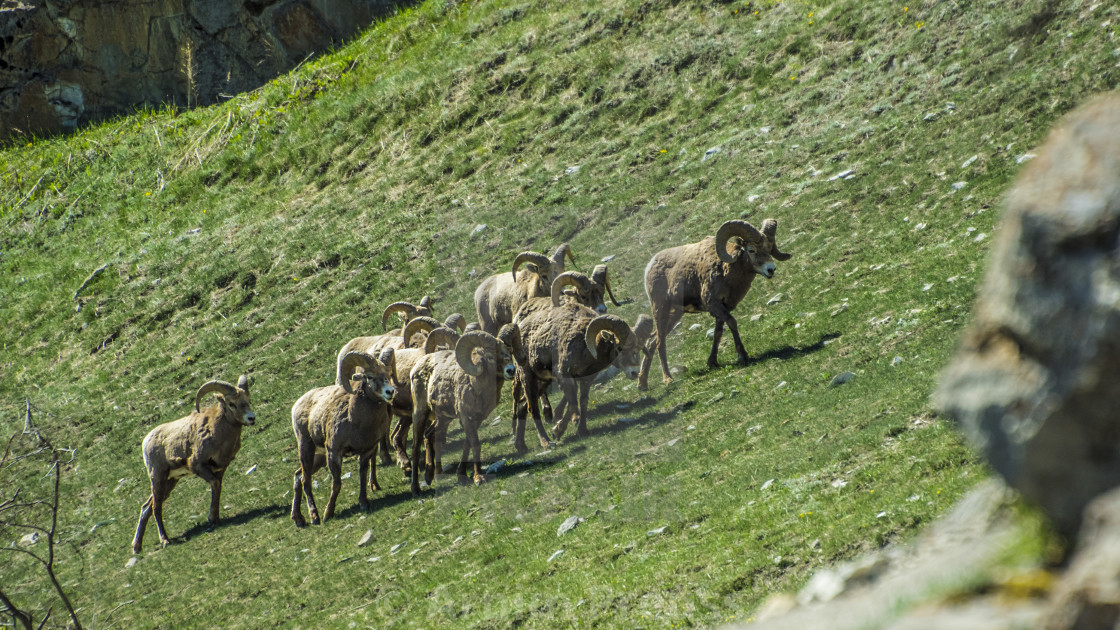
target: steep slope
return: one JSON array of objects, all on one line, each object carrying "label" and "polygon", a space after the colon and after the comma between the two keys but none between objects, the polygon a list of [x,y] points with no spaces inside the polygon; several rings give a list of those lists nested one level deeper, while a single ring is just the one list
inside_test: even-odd
[{"label": "steep slope", "polygon": [[[986,474],[927,400],[968,312],[1002,193],[1052,121],[1088,95],[1117,85],[1116,10],[1103,4],[813,2],[691,3],[615,0],[596,4],[427,1],[382,22],[349,45],[259,89],[211,109],[143,111],[66,138],[23,141],[0,154],[0,323],[0,428],[19,432],[29,398],[38,424],[78,454],[64,477],[60,571],[87,619],[124,626],[388,625],[413,626],[702,625],[747,617],[770,590],[795,585],[816,567],[908,535]],[[507,267],[515,252],[571,242],[581,269],[609,256],[617,295],[635,299],[619,311],[632,321],[645,305],[640,275],[651,252],[711,235],[723,220],[778,218],[781,244],[794,255],[770,282],[759,280],[738,312],[752,366],[706,370],[708,317],[690,316],[670,341],[670,362],[683,372],[671,389],[655,384],[647,399],[619,380],[594,392],[593,437],[518,461],[506,441],[507,421],[488,425],[483,457],[508,460],[493,482],[476,490],[444,481],[420,503],[395,471],[381,471],[385,489],[368,516],[353,510],[354,479],[345,482],[337,521],[300,531],[287,518],[295,461],[288,409],[302,392],[332,380],[335,352],[350,337],[377,331],[384,304],[431,294],[439,315],[472,311],[470,297],[479,278]],[[185,480],[168,501],[167,524],[177,543],[125,568],[138,506],[147,494],[138,445],[151,426],[183,416],[199,384],[251,371],[258,426],[248,431],[223,493],[225,524],[207,532],[205,484]],[[28,607],[51,602],[34,565],[13,554],[0,585]],[[555,529],[573,514],[586,521],[558,539]],[[851,382],[830,388],[834,375],[854,372]],[[355,546],[367,528],[375,534],[369,547]],[[13,472],[1,484],[31,483]]]}]

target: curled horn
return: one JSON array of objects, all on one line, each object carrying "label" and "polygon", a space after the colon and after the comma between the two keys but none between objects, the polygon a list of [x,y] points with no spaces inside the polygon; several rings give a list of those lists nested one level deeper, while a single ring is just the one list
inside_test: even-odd
[{"label": "curled horn", "polygon": [[342,386],[348,394],[354,394],[350,381],[357,367],[363,368],[363,370],[371,370],[376,364],[376,359],[368,354],[361,352],[349,352],[342,357],[339,362],[338,374],[339,380],[338,385]]},{"label": "curled horn", "polygon": [[219,380],[212,380],[203,384],[196,393],[195,406],[196,412],[200,412],[200,402],[203,397],[212,392],[216,392],[223,396],[230,396],[236,394],[237,390],[233,385],[227,382]]},{"label": "curled horn", "polygon": [[471,322],[464,327],[464,332],[476,331],[481,329],[479,322]]},{"label": "curled horn", "polygon": [[610,286],[608,269],[606,264],[600,264],[595,267],[592,274],[592,280],[597,283],[601,283],[605,288],[608,295],[615,306],[621,306],[614,297]]},{"label": "curled horn", "polygon": [[630,328],[622,319],[614,315],[607,314],[597,317],[591,321],[585,332],[585,342],[588,349],[593,358],[598,359],[596,347],[598,335],[603,332],[611,332],[617,340],[619,346],[623,346],[630,335]]},{"label": "curled horn", "polygon": [[552,306],[560,306],[560,298],[563,292],[564,286],[576,286],[578,291],[583,295],[590,293],[591,281],[583,274],[579,272],[571,271],[558,275],[551,285],[551,290]]},{"label": "curled horn", "polygon": [[382,324],[383,330],[387,330],[387,323],[388,319],[393,313],[400,312],[406,313],[406,319],[411,319],[419,314],[419,307],[407,301],[395,302],[387,306],[383,312],[382,319]]},{"label": "curled horn", "polygon": [[454,329],[442,326],[432,330],[429,334],[424,345],[424,353],[429,354],[436,351],[442,346],[450,348],[454,348],[460,336]]},{"label": "curled horn", "polygon": [[378,358],[378,361],[385,366],[391,379],[395,380],[396,369],[395,358],[395,349],[391,347],[383,348]]},{"label": "curled horn", "polygon": [[416,333],[423,332],[430,333],[433,329],[441,327],[441,324],[433,318],[424,316],[419,316],[410,320],[402,331],[402,337],[405,348],[410,347],[412,338]]},{"label": "curled horn", "polygon": [[563,267],[565,256],[574,266],[576,262],[569,243],[565,242],[558,246],[552,256],[552,262],[557,264]]},{"label": "curled horn", "polygon": [[522,263],[529,262],[538,266],[542,271],[547,272],[551,265],[551,260],[543,255],[536,252],[526,251],[517,255],[513,263],[512,272],[514,278],[516,281],[516,273],[518,268]]},{"label": "curled horn", "polygon": [[784,261],[791,259],[791,254],[785,253],[778,250],[775,239],[777,227],[777,220],[770,218],[763,221],[762,233],[769,242],[771,251],[771,256],[777,260]]},{"label": "curled horn", "polygon": [[465,328],[467,324],[465,317],[459,313],[454,313],[449,315],[444,322],[443,326],[454,329],[457,328],[460,333],[465,331]]},{"label": "curled horn", "polygon": [[418,311],[422,314],[431,316],[434,312],[434,309],[432,307],[432,302],[431,298],[427,295],[422,297],[419,306]]},{"label": "curled horn", "polygon": [[731,220],[724,223],[719,229],[716,236],[715,249],[720,260],[726,263],[733,263],[739,260],[741,253],[733,256],[727,251],[727,244],[729,239],[736,236],[744,240],[750,240],[761,243],[766,237],[750,224],[741,220]]},{"label": "curled horn", "polygon": [[477,348],[483,348],[488,344],[493,344],[497,341],[495,337],[483,331],[472,331],[461,336],[455,347],[455,354],[457,362],[463,371],[472,376],[477,377],[483,374],[483,365],[473,363],[473,351]]},{"label": "curled horn", "polygon": [[524,363],[527,359],[522,343],[519,325],[511,323],[502,326],[498,334],[498,339],[503,343],[509,347],[514,358],[519,363]]}]

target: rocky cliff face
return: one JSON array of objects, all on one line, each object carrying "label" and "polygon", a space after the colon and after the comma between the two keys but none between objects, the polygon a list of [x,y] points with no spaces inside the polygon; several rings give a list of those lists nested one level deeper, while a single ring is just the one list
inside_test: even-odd
[{"label": "rocky cliff face", "polygon": [[385,0],[0,0],[0,140],[22,133],[51,133],[72,130],[79,124],[130,111],[143,104],[204,105],[257,86],[289,70],[313,54],[355,33],[392,5]]}]

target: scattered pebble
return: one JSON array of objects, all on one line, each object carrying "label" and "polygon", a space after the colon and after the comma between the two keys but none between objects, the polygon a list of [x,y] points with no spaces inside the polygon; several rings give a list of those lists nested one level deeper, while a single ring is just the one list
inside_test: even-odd
[{"label": "scattered pebble", "polygon": [[658,528],[650,530],[646,534],[650,536],[657,535],[664,533],[668,526],[663,526]]},{"label": "scattered pebble", "polygon": [[125,568],[131,568],[136,565],[139,559],[138,556],[133,556],[125,563]]},{"label": "scattered pebble", "polygon": [[370,562],[376,562],[380,560],[380,556],[371,556],[365,561]]},{"label": "scattered pebble", "polygon": [[902,363],[904,359],[900,356],[895,356],[892,360],[890,365],[893,367],[898,365]]},{"label": "scattered pebble", "polygon": [[963,181],[959,181],[952,184],[953,190],[958,191],[963,189],[967,186],[967,182]]},{"label": "scattered pebble", "polygon": [[767,305],[773,305],[778,303],[782,301],[783,294],[781,293],[776,294],[767,301]]},{"label": "scattered pebble", "polygon": [[498,416],[491,422],[491,426],[497,426],[502,420],[502,416]]},{"label": "scattered pebble", "polygon": [[405,547],[407,543],[405,542],[401,542],[391,547],[390,552],[391,555],[395,555],[401,551]]},{"label": "scattered pebble", "polygon": [[40,537],[38,532],[32,532],[27,534],[26,534],[20,539],[19,544],[22,546],[32,546],[38,543]]},{"label": "scattered pebble", "polygon": [[760,487],[760,490],[765,490],[772,486],[775,481],[776,480],[772,478],[763,483]]},{"label": "scattered pebble", "polygon": [[558,558],[564,553],[564,549],[560,549],[555,552],[548,558],[547,562],[551,563],[552,562]]},{"label": "scattered pebble", "polygon": [[961,164],[961,169],[966,169],[979,159],[979,155],[974,155]]},{"label": "scattered pebble", "polygon": [[776,389],[780,389],[786,387],[788,384],[788,382],[783,380],[774,388]]},{"label": "scattered pebble", "polygon": [[573,174],[577,173],[580,169],[582,165],[575,165],[568,167],[565,171],[566,174]]},{"label": "scattered pebble", "polygon": [[854,378],[855,374],[849,371],[845,371],[835,376],[830,383],[828,387],[837,387],[850,381]]},{"label": "scattered pebble", "polygon": [[702,324],[698,323],[693,323],[689,328],[690,331],[694,331],[699,329],[702,328]]},{"label": "scattered pebble", "polygon": [[927,284],[923,285],[922,291],[925,292],[930,290],[934,285],[934,283],[925,283]]},{"label": "scattered pebble", "polygon": [[721,151],[721,147],[712,147],[707,150],[701,160],[703,162],[707,161],[717,156]]},{"label": "scattered pebble", "polygon": [[689,425],[687,428],[687,430],[691,431],[696,429],[696,426],[694,425]]},{"label": "scattered pebble", "polygon": [[359,539],[358,544],[359,547],[364,547],[370,544],[373,540],[373,533],[371,528]]},{"label": "scattered pebble", "polygon": [[617,420],[617,422],[622,423],[627,423],[627,424],[631,423],[636,422],[636,418],[632,417],[622,417]]},{"label": "scattered pebble", "polygon": [[759,321],[763,318],[763,314],[762,313],[759,313],[755,314],[750,317],[750,321]]},{"label": "scattered pebble", "polygon": [[724,398],[724,394],[723,393],[719,393],[707,401],[707,404],[712,404],[717,402],[723,399]]},{"label": "scattered pebble", "polygon": [[1022,164],[1028,161],[1037,157],[1036,154],[1031,153],[1027,153],[1019,156],[1016,160],[1016,164]]},{"label": "scattered pebble", "polygon": [[882,511],[876,515],[876,518],[883,518],[887,516],[887,512],[886,511]]},{"label": "scattered pebble", "polygon": [[851,178],[854,174],[854,170],[849,169],[840,172],[830,177],[829,177],[827,181],[834,181],[840,179],[847,179]]},{"label": "scattered pebble", "polygon": [[831,486],[838,489],[845,487],[849,483],[843,480],[839,479],[832,481]]},{"label": "scattered pebble", "polygon": [[581,521],[580,517],[574,515],[564,520],[557,530],[557,535],[558,537],[563,535],[574,529]]},{"label": "scattered pebble", "polygon": [[749,435],[753,434],[757,432],[762,429],[762,425],[755,425],[747,429],[746,433]]},{"label": "scattered pebble", "polygon": [[487,228],[487,224],[477,224],[470,234],[471,238],[481,233]]},{"label": "scattered pebble", "polygon": [[666,446],[670,447],[675,445],[676,444],[680,441],[680,438],[674,438],[666,443]]},{"label": "scattered pebble", "polygon": [[607,256],[606,256],[601,259],[601,262],[606,263],[607,263],[615,259],[616,255],[612,254]]}]

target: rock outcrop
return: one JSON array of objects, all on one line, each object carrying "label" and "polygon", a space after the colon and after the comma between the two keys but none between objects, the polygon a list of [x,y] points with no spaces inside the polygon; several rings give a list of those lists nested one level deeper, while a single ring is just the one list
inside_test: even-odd
[{"label": "rock outcrop", "polygon": [[73,130],[77,125],[134,110],[143,105],[203,105],[256,87],[296,66],[310,56],[358,32],[391,5],[383,0],[71,0],[0,0],[0,141],[19,134],[44,134]]},{"label": "rock outcrop", "polygon": [[932,524],[913,545],[885,550],[814,576],[799,596],[777,595],[760,610],[758,628],[881,628],[894,630],[983,628],[1077,630],[1120,627],[1120,419],[1120,388],[1112,385],[1120,367],[1120,94],[1097,98],[1062,120],[1012,189],[970,327],[935,397],[1008,484],[1040,507],[1075,547],[1064,566],[1001,566],[999,556],[1026,537],[999,479],[983,482],[944,519]]},{"label": "rock outcrop", "polygon": [[1120,389],[1114,380],[1120,372],[1120,95],[1096,99],[1062,121],[1020,177],[1010,193],[971,325],[953,362],[945,372],[936,397],[941,407],[955,417],[968,437],[1009,484],[1045,510],[1061,532],[1071,537],[1077,533],[1084,508],[1097,496],[1120,484]]}]

